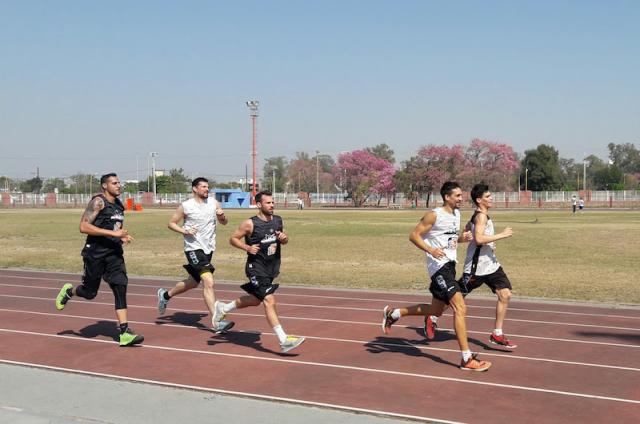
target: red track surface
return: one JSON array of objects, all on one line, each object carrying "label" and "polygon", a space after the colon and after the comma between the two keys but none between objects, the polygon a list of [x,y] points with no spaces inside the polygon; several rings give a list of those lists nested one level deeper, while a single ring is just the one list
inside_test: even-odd
[{"label": "red track surface", "polygon": [[[487,340],[492,327],[495,301],[468,298],[468,326],[471,348],[495,364],[486,374],[459,371],[460,356],[454,334],[442,331],[436,341],[427,343],[419,333],[419,317],[403,318],[387,337],[380,332],[381,308],[429,301],[426,296],[370,292],[281,287],[277,294],[279,314],[287,333],[306,336],[308,341],[290,354],[280,354],[277,341],[267,324],[261,307],[236,311],[228,317],[237,323],[232,333],[216,336],[204,328],[209,323],[199,289],[172,299],[164,317],[157,317],[156,288],[173,286],[171,281],[131,277],[128,293],[130,326],[146,337],[143,347],[119,348],[114,341],[117,334],[114,322],[113,297],[106,284],[93,302],[74,298],[62,312],[55,311],[53,300],[64,282],[78,283],[78,275],[0,269],[0,361],[44,366],[172,385],[182,385],[207,390],[367,411],[417,419],[478,423],[513,422],[525,423],[640,422],[640,310],[512,301],[505,326],[507,334],[520,346],[513,352],[499,350]],[[216,295],[227,301],[242,293],[236,284],[216,283]],[[451,328],[451,317],[442,318],[439,325]]]}]

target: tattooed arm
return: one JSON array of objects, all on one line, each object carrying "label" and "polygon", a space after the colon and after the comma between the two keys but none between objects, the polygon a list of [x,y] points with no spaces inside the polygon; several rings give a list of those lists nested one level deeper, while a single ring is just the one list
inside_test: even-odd
[{"label": "tattooed arm", "polygon": [[80,232],[88,235],[114,237],[121,238],[125,238],[128,234],[127,230],[123,229],[120,229],[116,231],[104,229],[97,227],[93,224],[98,214],[105,206],[104,200],[99,196],[97,196],[90,201],[81,218],[80,225]]}]

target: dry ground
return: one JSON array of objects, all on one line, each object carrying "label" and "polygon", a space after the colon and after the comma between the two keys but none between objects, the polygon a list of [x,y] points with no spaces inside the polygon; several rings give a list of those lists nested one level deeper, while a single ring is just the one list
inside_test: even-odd
[{"label": "dry ground", "polygon": [[[508,225],[514,229],[515,237],[497,242],[497,254],[514,286],[514,294],[523,296],[635,304],[640,304],[640,293],[632,267],[640,253],[640,211],[589,211],[574,215],[566,211],[496,211],[491,214],[498,232]],[[423,210],[401,211],[370,211],[303,210],[281,212],[291,241],[283,250],[281,283],[389,290],[425,290],[427,286],[423,255],[408,240],[409,233],[423,214]],[[84,237],[77,231],[81,210],[0,209],[0,267],[34,268],[81,273],[82,263],[79,255]],[[182,238],[165,227],[173,210],[146,210],[138,213],[127,213],[125,224],[136,241],[125,249],[129,274],[183,277]],[[244,253],[228,245],[228,238],[233,228],[252,214],[250,210],[227,210],[230,225],[218,227],[218,249],[215,255],[216,275],[217,279],[244,280]],[[463,223],[471,215],[470,208],[462,210]],[[466,246],[462,245],[458,253],[460,260],[464,257]]]}]

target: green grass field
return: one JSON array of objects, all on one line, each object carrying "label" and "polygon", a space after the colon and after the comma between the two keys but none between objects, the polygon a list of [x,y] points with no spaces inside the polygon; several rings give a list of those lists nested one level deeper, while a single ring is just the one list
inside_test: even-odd
[{"label": "green grass field", "polygon": [[[625,304],[640,304],[640,292],[632,266],[640,251],[640,211],[591,211],[573,215],[566,211],[529,211],[497,211],[491,214],[498,232],[510,225],[515,233],[512,238],[497,242],[497,256],[512,281],[515,295],[559,299],[583,300]],[[424,212],[420,210],[404,211],[364,211],[305,210],[281,212],[291,241],[284,249],[280,282],[299,285],[402,291],[424,291],[428,286],[423,254],[408,241],[408,235]],[[0,209],[0,267],[33,268],[81,273],[82,263],[79,253],[85,239],[77,230],[82,210]],[[181,236],[168,230],[166,226],[173,210],[146,210],[140,213],[128,213],[125,223],[136,242],[125,248],[129,275],[154,275],[181,278],[185,275],[181,267],[184,261]],[[228,210],[229,225],[218,227],[218,248],[215,254],[216,275],[217,279],[244,280],[244,253],[228,245],[228,236],[241,220],[250,217],[251,211]],[[462,210],[463,224],[471,213],[470,208]],[[459,260],[464,258],[466,244],[458,250]]]}]

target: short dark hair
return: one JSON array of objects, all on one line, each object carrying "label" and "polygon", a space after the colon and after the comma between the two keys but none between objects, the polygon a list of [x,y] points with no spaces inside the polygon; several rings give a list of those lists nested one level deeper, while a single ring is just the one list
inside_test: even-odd
[{"label": "short dark hair", "polygon": [[272,196],[272,192],[268,190],[264,190],[259,192],[258,192],[255,197],[255,202],[257,203],[261,203],[262,197],[265,196]]},{"label": "short dark hair", "polygon": [[107,183],[108,179],[112,177],[117,177],[117,174],[115,173],[109,173],[101,176],[100,181],[100,183],[101,185]]},{"label": "short dark hair", "polygon": [[457,182],[451,181],[446,181],[442,186],[440,190],[440,194],[441,194],[443,200],[445,200],[445,196],[447,195],[451,195],[454,189],[458,188],[462,188],[461,187]]},{"label": "short dark hair", "polygon": [[196,187],[199,183],[204,182],[209,183],[208,179],[207,179],[203,177],[196,177],[192,182],[192,187]]},{"label": "short dark hair", "polygon": [[478,205],[477,199],[481,197],[486,193],[490,191],[488,185],[483,183],[479,183],[479,184],[474,185],[471,191],[471,198],[473,202],[477,207]]}]

